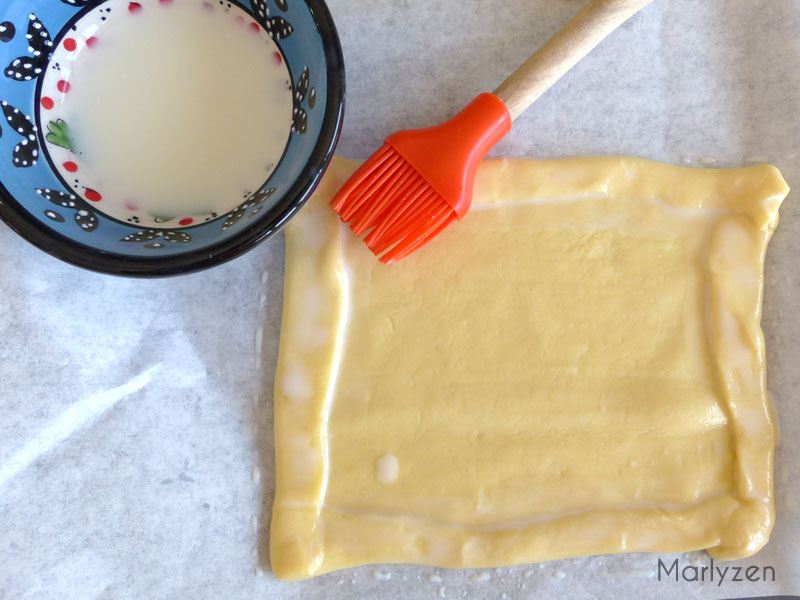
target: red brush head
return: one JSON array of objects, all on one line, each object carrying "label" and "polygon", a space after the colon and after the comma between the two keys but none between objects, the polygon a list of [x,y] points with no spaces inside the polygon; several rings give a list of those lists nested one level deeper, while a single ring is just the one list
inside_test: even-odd
[{"label": "red brush head", "polygon": [[480,162],[486,154],[511,128],[511,119],[506,106],[492,94],[481,94],[459,114],[443,124],[425,129],[401,131],[387,138],[385,145],[358,169],[333,199],[331,205],[358,236],[370,230],[364,240],[370,249],[386,264],[399,260],[429,242],[455,220],[464,217],[471,203],[474,175]]},{"label": "red brush head", "polygon": [[359,236],[370,230],[364,241],[384,264],[389,264],[406,256],[432,239],[458,216],[456,212],[392,146],[386,144],[361,166],[333,200],[332,205],[344,222],[349,222],[354,233]]}]

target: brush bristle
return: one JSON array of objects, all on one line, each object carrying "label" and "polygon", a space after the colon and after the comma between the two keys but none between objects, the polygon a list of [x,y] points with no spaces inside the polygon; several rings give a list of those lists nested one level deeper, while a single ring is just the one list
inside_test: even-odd
[{"label": "brush bristle", "polygon": [[414,167],[387,143],[358,169],[332,200],[331,205],[344,222],[349,222],[351,230],[358,236],[365,234],[364,240],[368,247],[385,264],[390,264],[407,256],[433,239],[457,218],[455,211],[425,180]]}]

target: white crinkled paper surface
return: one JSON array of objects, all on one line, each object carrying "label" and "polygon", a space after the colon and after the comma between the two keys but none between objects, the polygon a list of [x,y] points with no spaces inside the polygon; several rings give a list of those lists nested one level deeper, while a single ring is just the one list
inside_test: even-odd
[{"label": "white crinkled paper surface", "polygon": [[[3,225],[0,234],[0,599],[246,598],[405,599],[466,598],[715,598],[800,593],[800,468],[795,459],[800,449],[800,369],[800,320],[797,313],[800,212],[792,192],[782,207],[780,225],[768,250],[763,324],[767,345],[768,383],[781,432],[775,471],[777,523],[767,548],[736,566],[773,567],[775,582],[722,581],[686,582],[658,576],[658,556],[640,554],[581,558],[538,565],[471,571],[385,565],[353,569],[294,584],[280,583],[270,573],[266,549],[274,481],[271,396],[281,317],[283,244],[279,235],[232,263],[195,275],[156,281],[125,280],[82,271],[44,255]],[[657,0],[593,52],[516,122],[513,130],[492,155],[551,157],[591,154],[626,154],[701,166],[738,166],[754,162],[772,162],[792,186],[800,177],[800,0]],[[585,4],[585,0],[510,0],[503,2],[408,0],[369,3],[352,0],[330,0],[347,61],[347,115],[338,153],[351,157],[367,157],[392,130],[435,124],[499,82]],[[705,553],[659,557],[668,565],[678,558],[681,568],[710,566]]]}]

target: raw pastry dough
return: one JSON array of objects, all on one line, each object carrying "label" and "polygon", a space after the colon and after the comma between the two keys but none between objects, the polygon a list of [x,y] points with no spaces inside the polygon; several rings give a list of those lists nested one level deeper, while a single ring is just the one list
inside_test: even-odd
[{"label": "raw pastry dough", "polygon": [[277,577],[294,580],[368,562],[409,562],[450,567],[491,567],[590,554],[632,551],[678,552],[707,548],[716,559],[733,559],[753,554],[766,543],[774,521],[772,478],[775,429],[765,383],[764,341],[760,327],[763,260],[787,187],[776,168],[764,166],[727,170],[698,170],[634,159],[609,157],[543,161],[507,160],[485,162],[478,175],[472,212],[422,251],[393,266],[382,266],[340,222],[326,203],[358,163],[336,159],[314,199],[286,229],[287,250],[284,310],[275,395],[277,486],[271,530],[271,563]]}]

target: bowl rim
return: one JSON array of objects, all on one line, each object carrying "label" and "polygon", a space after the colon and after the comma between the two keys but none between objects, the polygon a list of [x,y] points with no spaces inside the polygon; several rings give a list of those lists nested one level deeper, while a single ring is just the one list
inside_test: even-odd
[{"label": "bowl rim", "polygon": [[330,163],[341,133],[345,104],[345,65],[341,46],[332,16],[324,0],[303,0],[309,9],[320,36],[326,63],[327,83],[326,107],[321,131],[315,147],[297,179],[278,202],[256,221],[229,238],[201,249],[170,256],[136,257],[97,249],[78,242],[48,227],[30,214],[10,193],[0,179],[0,219],[19,235],[38,248],[67,263],[96,272],[128,277],[151,278],[187,274],[207,269],[239,257],[280,230],[306,202],[313,193]]}]

